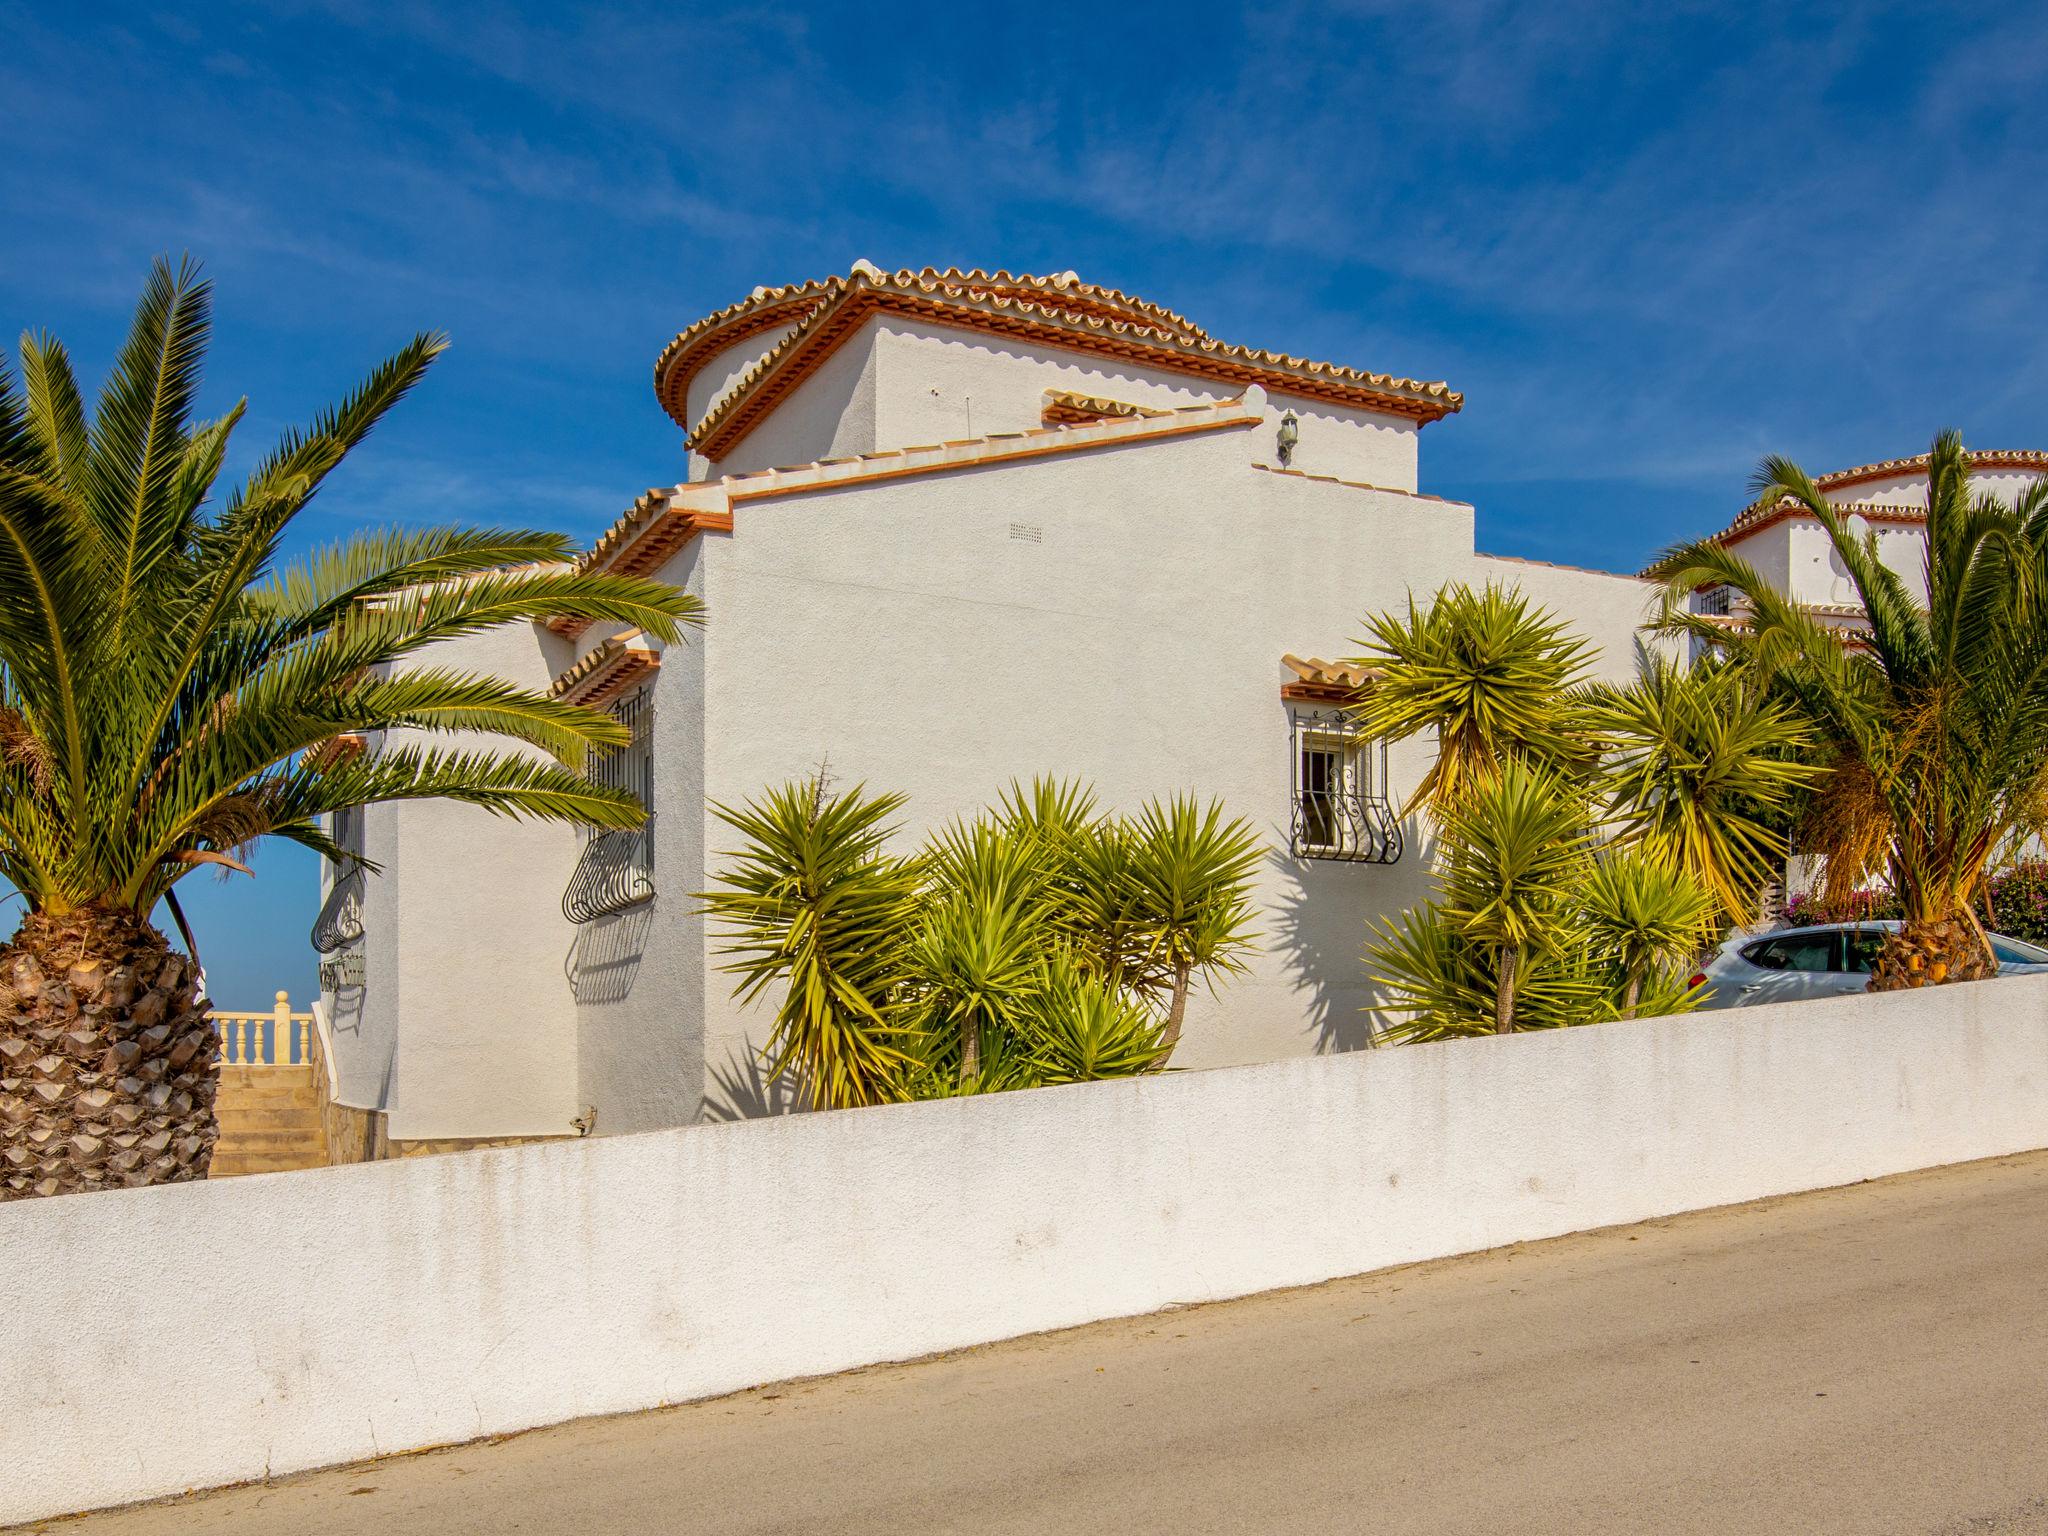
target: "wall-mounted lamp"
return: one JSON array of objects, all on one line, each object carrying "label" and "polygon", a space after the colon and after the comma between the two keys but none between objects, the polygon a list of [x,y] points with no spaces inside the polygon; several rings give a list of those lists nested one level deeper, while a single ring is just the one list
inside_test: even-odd
[{"label": "wall-mounted lamp", "polygon": [[1278,426],[1277,441],[1277,454],[1282,467],[1291,465],[1291,456],[1300,436],[1298,416],[1290,410],[1284,414]]}]

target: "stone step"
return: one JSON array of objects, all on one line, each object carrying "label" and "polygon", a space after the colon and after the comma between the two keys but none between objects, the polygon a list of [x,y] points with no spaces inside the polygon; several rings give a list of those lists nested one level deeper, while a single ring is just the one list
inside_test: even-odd
[{"label": "stone step", "polygon": [[326,1166],[324,1157],[291,1154],[225,1155],[217,1153],[209,1170],[209,1178],[230,1178],[254,1174],[299,1171]]},{"label": "stone step", "polygon": [[284,1095],[273,1097],[227,1096],[216,1100],[216,1115],[223,1120],[245,1113],[275,1114],[286,1113],[303,1115],[316,1119],[320,1116],[320,1102],[315,1098]]},{"label": "stone step", "polygon": [[314,1077],[309,1065],[283,1067],[222,1066],[218,1078],[224,1092],[231,1088],[237,1091],[283,1086],[314,1086]]},{"label": "stone step", "polygon": [[260,1123],[224,1123],[220,1125],[219,1145],[246,1145],[259,1140],[286,1140],[294,1143],[317,1140],[323,1136],[324,1128],[319,1121],[295,1121],[280,1120]]},{"label": "stone step", "polygon": [[216,1106],[216,1118],[224,1133],[270,1129],[320,1128],[322,1121],[317,1109],[302,1105],[245,1105]]}]

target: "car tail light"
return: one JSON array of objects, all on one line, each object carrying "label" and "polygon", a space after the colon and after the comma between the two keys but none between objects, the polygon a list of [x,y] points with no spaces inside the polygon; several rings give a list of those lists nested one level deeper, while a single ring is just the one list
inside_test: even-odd
[{"label": "car tail light", "polygon": [[1688,989],[1697,988],[1704,985],[1708,979],[1705,973],[1701,972],[1693,975],[1687,982]]}]

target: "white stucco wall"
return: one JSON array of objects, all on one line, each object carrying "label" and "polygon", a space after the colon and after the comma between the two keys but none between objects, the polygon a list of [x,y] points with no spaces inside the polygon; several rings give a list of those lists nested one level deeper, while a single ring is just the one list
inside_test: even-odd
[{"label": "white stucco wall", "polygon": [[[1848,604],[1860,601],[1847,571],[1822,527],[1807,518],[1793,518],[1778,522],[1730,545],[1732,550],[1755,566],[1778,590],[1808,604]],[[1877,534],[1880,560],[1898,575],[1916,602],[1926,603],[1926,534],[1924,525],[1889,523],[1879,520],[1866,523]],[[1925,510],[1930,492],[1925,474],[1912,474],[1853,484],[1828,493],[1831,501],[1854,517],[1858,503]],[[2011,503],[2041,475],[2035,470],[1988,470],[1971,476],[1972,490]]]},{"label": "white stucco wall", "polygon": [[[1149,1079],[0,1205],[0,1293],[9,1299],[7,1348],[0,1351],[0,1523],[720,1393],[1042,1330],[2048,1144],[2048,978],[1794,1004]],[[170,1296],[204,1327],[175,1327],[137,1296]]]},{"label": "white stucco wall", "polygon": [[714,478],[718,475],[805,464],[822,459],[865,453],[896,445],[881,440],[877,425],[877,381],[882,363],[875,342],[882,329],[880,321],[869,321],[843,344],[715,465],[692,456],[692,478]]},{"label": "white stucco wall", "polygon": [[[1190,1066],[1224,1065],[1363,1044],[1372,992],[1360,959],[1368,916],[1404,910],[1429,890],[1425,838],[1413,828],[1408,856],[1392,868],[1293,860],[1286,852],[1291,815],[1289,710],[1280,697],[1284,654],[1353,655],[1362,616],[1469,572],[1472,509],[1432,498],[1382,493],[1254,469],[1268,430],[1263,426],[741,504],[732,537],[704,540],[707,795],[733,805],[827,763],[836,783],[906,793],[906,838],[989,804],[1009,781],[1041,774],[1087,780],[1108,808],[1133,809],[1149,797],[1191,791],[1250,821],[1271,849],[1258,882],[1263,950],[1219,998],[1195,997],[1178,1061]],[[705,1004],[706,1058],[713,1076],[745,1073],[766,1037],[767,1010],[739,1010],[713,961]],[[1396,804],[1422,777],[1429,748],[1409,743],[1391,754]],[[731,848],[732,834],[714,824],[710,846]],[[727,1108],[713,1084],[709,1112]]]},{"label": "white stucco wall", "polygon": [[[703,1017],[706,953],[693,894],[704,889],[704,681],[706,631],[691,631],[682,643],[666,646],[652,685],[651,741],[657,814],[652,828],[655,898],[576,928],[571,944],[570,989],[575,998],[578,1044],[576,1100],[595,1114],[595,1133],[605,1135],[687,1123],[698,1117],[705,1097]],[[718,540],[695,539],[663,572],[664,578],[703,598],[703,556]]]},{"label": "white stucco wall", "polygon": [[[344,1101],[385,1111],[392,1139],[569,1134],[577,1113],[576,1019],[562,971],[572,932],[558,905],[582,843],[578,831],[558,825],[515,821],[455,802],[428,799],[372,807],[366,825],[364,852],[383,872],[365,877],[365,985],[326,995]],[[521,623],[440,644],[420,653],[420,664],[495,674],[544,690],[554,672],[536,629]],[[381,746],[525,752],[532,750],[496,739],[393,731]]]},{"label": "white stucco wall", "polygon": [[[692,478],[799,465],[830,457],[1040,428],[1045,391],[1058,390],[1167,410],[1239,397],[1243,387],[1041,346],[983,332],[919,325],[892,316],[869,321],[822,365],[819,370],[714,465],[692,459]],[[1418,426],[1412,419],[1344,408],[1275,393],[1274,417],[1291,408],[1301,418],[1294,467],[1395,489],[1416,489]],[[691,390],[694,420],[698,383]]]},{"label": "white stucco wall", "polygon": [[[984,333],[895,322],[879,336],[878,438],[883,447],[930,443],[1039,427],[1045,391],[1057,390],[1155,408],[1173,408],[1239,397],[1243,387],[1022,342]],[[1274,393],[1273,415],[1292,408],[1301,418],[1295,467],[1395,489],[1415,490],[1417,426],[1412,420],[1312,402]]]},{"label": "white stucco wall", "polygon": [[1493,583],[1518,589],[1533,603],[1570,626],[1595,648],[1594,675],[1603,681],[1626,682],[1636,676],[1635,653],[1638,642],[1673,655],[1678,650],[1671,642],[1640,634],[1641,627],[1655,618],[1659,608],[1659,585],[1634,576],[1500,556],[1475,556],[1474,585]]}]

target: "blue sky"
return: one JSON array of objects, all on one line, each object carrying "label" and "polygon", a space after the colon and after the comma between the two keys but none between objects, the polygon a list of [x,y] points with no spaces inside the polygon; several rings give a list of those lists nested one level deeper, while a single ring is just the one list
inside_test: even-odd
[{"label": "blue sky", "polygon": [[[192,251],[218,283],[209,408],[248,395],[242,462],[418,329],[447,329],[455,344],[433,376],[303,517],[307,544],[387,521],[492,520],[593,534],[645,487],[681,477],[684,447],[648,387],[655,353],[682,325],[752,288],[875,263],[1069,269],[1182,311],[1221,338],[1455,384],[1468,406],[1423,436],[1423,488],[1476,502],[1483,549],[1621,569],[1732,514],[1759,455],[1783,450],[1816,469],[1913,452],[1951,423],[1978,447],[2044,447],[2048,7],[1964,5],[1778,7],[1359,3],[953,8],[337,4],[32,6],[0,3],[0,336],[47,326],[93,371],[112,355],[150,255]],[[310,988],[311,863],[290,850],[260,856],[256,883],[186,882],[217,995],[231,1006]]]}]

